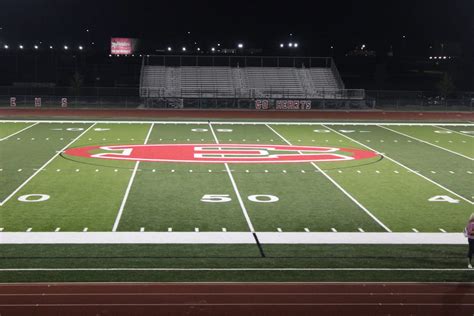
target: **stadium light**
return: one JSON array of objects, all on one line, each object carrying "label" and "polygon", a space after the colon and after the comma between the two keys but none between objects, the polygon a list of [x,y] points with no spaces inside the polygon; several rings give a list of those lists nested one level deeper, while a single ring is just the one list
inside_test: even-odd
[{"label": "stadium light", "polygon": [[447,59],[446,55],[445,57],[444,55],[443,59]]},{"label": "stadium light", "polygon": [[53,49],[53,46],[51,45],[48,47],[51,49]]},{"label": "stadium light", "polygon": [[219,43],[216,45],[219,47],[222,45]]},{"label": "stadium light", "polygon": [[9,46],[8,45],[4,45],[4,49],[9,49]]},{"label": "stadium light", "polygon": [[431,60],[434,58],[431,56],[428,58]]},{"label": "stadium light", "polygon": [[186,47],[182,47],[182,51],[185,52],[186,51]]},{"label": "stadium light", "polygon": [[241,43],[237,43],[239,44],[237,45],[239,49],[241,49],[245,46]]},{"label": "stadium light", "polygon": [[288,47],[293,47],[293,43],[290,42],[288,45]]},{"label": "stadium light", "polygon": [[78,48],[80,48],[78,49],[82,51],[83,50],[83,46],[81,44]]},{"label": "stadium light", "polygon": [[202,50],[198,47],[197,50],[198,51]]},{"label": "stadium light", "polygon": [[294,47],[297,48],[298,48],[298,43],[294,43]]},{"label": "stadium light", "polygon": [[172,48],[171,47],[167,47],[167,51],[172,51]]},{"label": "stadium light", "polygon": [[24,47],[21,43],[19,46],[19,49],[23,49]]},{"label": "stadium light", "polygon": [[65,44],[63,48],[65,49],[63,50],[68,50],[70,48],[66,45]]},{"label": "stadium light", "polygon": [[284,44],[282,43],[280,43],[280,48],[283,48],[284,46]]},{"label": "stadium light", "polygon": [[213,46],[211,49],[212,52],[215,52],[215,48]]},{"label": "stadium light", "polygon": [[34,49],[36,50],[40,47],[38,45],[34,45]]}]

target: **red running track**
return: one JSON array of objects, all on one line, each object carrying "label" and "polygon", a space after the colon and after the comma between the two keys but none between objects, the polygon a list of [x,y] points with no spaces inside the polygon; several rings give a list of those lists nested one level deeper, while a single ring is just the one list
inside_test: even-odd
[{"label": "red running track", "polygon": [[371,315],[431,315],[474,315],[474,283],[56,283],[28,284],[0,284],[0,316],[17,315],[97,315],[230,315]]},{"label": "red running track", "polygon": [[48,117],[65,118],[146,118],[150,119],[157,118],[165,119],[176,118],[182,119],[193,118],[252,119],[279,119],[283,120],[287,119],[318,120],[375,120],[412,121],[461,121],[465,122],[474,120],[474,112],[430,112],[408,111],[381,111],[377,110],[369,111],[331,111],[321,110],[299,111],[280,111],[272,110],[268,111],[246,110],[195,110],[183,109],[179,110],[169,109],[62,109],[42,108],[38,109],[30,108],[0,108],[0,117],[8,118],[37,117],[50,118]]}]

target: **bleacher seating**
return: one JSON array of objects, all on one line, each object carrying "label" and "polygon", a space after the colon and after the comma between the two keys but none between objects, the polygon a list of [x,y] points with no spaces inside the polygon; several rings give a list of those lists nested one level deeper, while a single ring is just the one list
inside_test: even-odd
[{"label": "bleacher seating", "polygon": [[179,67],[143,66],[140,88],[141,97],[207,98],[253,98],[257,97],[290,98],[336,98],[344,88],[332,68],[303,68],[281,67],[246,67],[242,68],[224,67],[185,66]]}]

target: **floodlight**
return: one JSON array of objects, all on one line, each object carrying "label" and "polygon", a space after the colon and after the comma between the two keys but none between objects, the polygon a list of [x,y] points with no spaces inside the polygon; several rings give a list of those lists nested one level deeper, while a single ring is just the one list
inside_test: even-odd
[{"label": "floodlight", "polygon": [[211,51],[214,52],[215,50],[214,46],[213,48],[212,46]]},{"label": "floodlight", "polygon": [[38,45],[34,45],[34,49],[38,50],[37,49],[39,48]]},{"label": "floodlight", "polygon": [[4,45],[4,48],[7,49],[10,47],[8,45]]},{"label": "floodlight", "polygon": [[167,47],[167,51],[172,51],[172,48],[171,47]]},{"label": "floodlight", "polygon": [[63,48],[65,49],[63,50],[68,50],[70,48],[66,45],[65,44]]},{"label": "floodlight", "polygon": [[288,45],[289,47],[293,47],[293,43],[289,43]]},{"label": "floodlight", "polygon": [[284,46],[284,44],[282,43],[280,43],[280,48],[283,48]]},{"label": "floodlight", "polygon": [[242,49],[243,48],[243,44],[241,43],[239,43],[238,46],[238,48]]},{"label": "floodlight", "polygon": [[186,47],[182,47],[182,51],[185,52],[186,51]]},{"label": "floodlight", "polygon": [[79,48],[78,46],[79,50],[83,50],[83,46],[79,46]]},{"label": "floodlight", "polygon": [[53,49],[53,46],[50,45],[49,48],[52,49]]},{"label": "floodlight", "polygon": [[24,46],[20,44],[19,47],[19,49],[23,49],[24,47]]},{"label": "floodlight", "polygon": [[297,48],[298,47],[298,43],[294,43],[294,47]]}]

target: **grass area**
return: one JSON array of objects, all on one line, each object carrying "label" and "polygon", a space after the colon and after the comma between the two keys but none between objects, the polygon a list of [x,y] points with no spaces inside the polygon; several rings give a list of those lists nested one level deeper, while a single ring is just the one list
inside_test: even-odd
[{"label": "grass area", "polygon": [[[0,127],[0,227],[4,233],[51,232],[111,232],[114,227],[121,232],[239,232],[274,233],[340,232],[460,233],[474,208],[474,125],[454,126],[365,125],[333,124],[279,125],[218,123],[220,124],[129,122],[65,122],[17,123],[2,121]],[[468,280],[473,273],[453,269],[464,269],[465,245],[345,245],[343,239],[340,244],[263,244],[264,259],[256,244],[191,244],[51,245],[1,244],[0,281],[82,280],[213,281],[234,280],[366,281],[385,280]],[[252,155],[260,156],[289,154],[282,150],[273,150],[272,146],[286,145],[336,148],[335,153],[350,158],[354,154],[344,149],[355,149],[379,153],[373,158],[338,162],[262,163],[186,163],[174,161],[159,162],[79,157],[62,153],[62,149],[92,146],[187,144],[219,150],[218,144],[238,144],[241,150],[250,145],[259,145],[261,151]],[[108,271],[1,271],[11,268],[99,268],[103,267],[124,268],[274,268],[278,271]],[[310,270],[286,271],[279,268],[314,269],[369,268],[410,270]],[[127,155],[124,150],[98,148],[92,154]],[[223,152],[204,155],[223,158]],[[234,159],[243,153],[224,154]],[[443,270],[425,270],[416,272],[415,268]],[[313,149],[309,154],[321,153]]]}]

